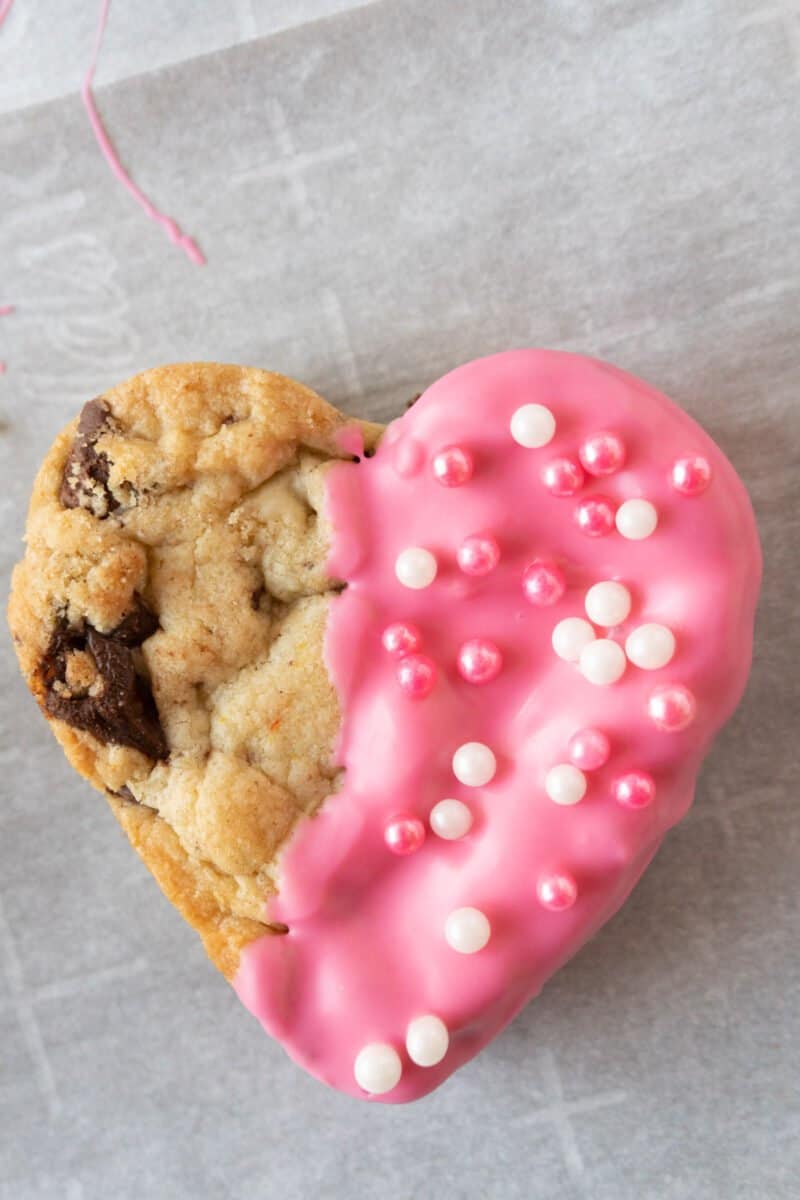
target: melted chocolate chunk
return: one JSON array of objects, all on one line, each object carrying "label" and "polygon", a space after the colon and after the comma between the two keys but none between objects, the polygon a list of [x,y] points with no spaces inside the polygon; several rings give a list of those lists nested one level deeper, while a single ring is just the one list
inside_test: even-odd
[{"label": "melted chocolate chunk", "polygon": [[154,634],[159,627],[158,617],[147,606],[138,594],[134,594],[134,607],[122,620],[109,636],[127,646],[138,646]]},{"label": "melted chocolate chunk", "polygon": [[110,464],[107,456],[96,449],[96,442],[101,435],[112,428],[111,414],[100,399],[93,399],[84,405],[80,415],[77,432],[65,466],[59,496],[62,505],[66,508],[84,507],[103,519],[120,506],[108,486]]},{"label": "melted chocolate chunk", "polygon": [[[63,618],[56,625],[48,650],[40,665],[40,676],[46,692],[44,706],[49,714],[91,734],[102,742],[129,746],[156,760],[167,759],[169,752],[149,682],[136,673],[132,648],[139,645],[154,632],[158,624],[154,615],[137,596],[136,606],[110,634],[104,635],[87,623],[71,629]],[[79,653],[90,659],[96,671],[95,680],[77,690],[68,682],[68,667],[71,657]]]}]

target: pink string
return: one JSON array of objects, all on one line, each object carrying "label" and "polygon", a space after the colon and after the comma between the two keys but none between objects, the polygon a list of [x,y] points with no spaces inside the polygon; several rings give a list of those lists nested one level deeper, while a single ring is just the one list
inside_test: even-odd
[{"label": "pink string", "polygon": [[[183,233],[175,221],[157,208],[133,181],[122,165],[98,113],[92,91],[92,85],[103,35],[108,17],[110,0],[101,0],[99,18],[91,61],[81,87],[81,94],[95,138],[113,174],[139,205],[147,216],[162,227],[171,241],[182,249],[193,263],[204,266],[206,259],[192,238]],[[13,0],[5,0],[7,10]]]},{"label": "pink string", "polygon": [[1,27],[10,10],[14,1],[15,0],[0,0],[0,25]]}]

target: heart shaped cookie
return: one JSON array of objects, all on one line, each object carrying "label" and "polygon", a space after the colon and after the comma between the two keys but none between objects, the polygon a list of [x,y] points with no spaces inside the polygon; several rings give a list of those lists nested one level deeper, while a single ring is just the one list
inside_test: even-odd
[{"label": "heart shaped cookie", "polygon": [[92,402],[55,443],[37,479],[28,522],[26,557],[16,571],[9,614],[23,672],[73,764],[106,794],[129,838],[246,1004],[295,1059],[319,1078],[354,1095],[399,1103],[426,1094],[488,1042],[624,901],[670,827],[686,813],[707,745],[738,702],[749,667],[761,559],[750,503],[733,469],[708,436],[671,402],[636,379],[594,360],[554,352],[517,351],[470,363],[437,382],[387,431],[346,419],[301,385],[265,372],[200,364],[149,371]]}]

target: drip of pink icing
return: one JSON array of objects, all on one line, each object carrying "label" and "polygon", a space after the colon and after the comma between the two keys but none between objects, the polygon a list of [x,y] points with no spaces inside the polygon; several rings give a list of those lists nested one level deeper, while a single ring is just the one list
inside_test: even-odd
[{"label": "drip of pink icing", "polygon": [[0,0],[0,25],[1,27],[9,13],[13,4],[14,0]]},{"label": "drip of pink icing", "polygon": [[[246,947],[234,985],[243,1001],[296,1060],[317,1077],[355,1096],[365,1096],[354,1077],[355,1056],[371,1042],[394,1047],[403,1071],[398,1084],[376,1098],[390,1103],[412,1100],[430,1091],[495,1036],[558,968],[620,907],[657,849],[663,835],[689,808],[702,755],[740,696],[748,672],[761,557],[749,498],[730,464],[704,432],[664,396],[613,367],[575,355],[519,350],[474,362],[440,379],[386,433],[374,458],[335,467],[329,472],[327,501],[333,532],[329,571],[349,585],[331,606],[326,654],[343,712],[338,760],[345,768],[343,788],[297,829],[280,862],[278,895],[268,905],[268,918],[288,925],[286,936],[265,936]],[[664,623],[676,634],[677,652],[667,667],[646,671],[628,663],[620,681],[596,687],[551,648],[552,627],[566,617],[583,617],[587,588],[613,578],[625,582],[634,601],[625,624],[596,633],[623,646],[629,632],[644,622]],[[574,457],[587,438],[609,428],[623,437],[627,456],[616,472],[585,483],[580,496],[607,495],[616,508],[628,498],[645,497],[658,508],[658,527],[644,540],[586,536],[574,519],[575,499],[553,496],[541,480],[541,466],[555,456]],[[466,804],[475,818],[467,835],[449,841],[430,832],[414,853],[399,857],[385,845],[385,825],[399,812],[427,823],[434,804],[450,796]],[[412,624],[439,672],[436,686],[425,699],[409,699],[397,685],[395,659],[380,644],[384,629],[399,621]],[[574,754],[576,733],[605,751],[594,755],[582,800],[555,803],[544,788],[547,772]],[[437,1066],[416,1066],[404,1047],[408,1024],[424,1014],[439,1017],[449,1029],[449,1048]],[[697,703],[693,722],[680,732],[662,732],[647,713],[651,694],[669,684],[690,689]],[[550,407],[558,425],[552,443],[540,449],[522,448],[508,434],[512,412],[530,402]],[[498,645],[504,665],[495,679],[477,688],[458,674],[458,648],[478,636]],[[497,759],[497,775],[482,788],[458,783],[451,768],[454,750],[471,740],[489,745]],[[474,953],[456,953],[443,934],[450,912],[478,908],[492,926],[488,945]],[[424,547],[439,560],[435,581],[421,591],[404,588],[395,577],[394,560],[408,546]],[[529,603],[522,586],[526,568],[537,559],[559,564],[567,589],[550,604]],[[457,565],[457,549],[476,531],[495,537],[502,551],[496,568],[483,576],[466,575]],[[686,499],[670,483],[675,459],[700,453],[713,465],[713,483],[701,497]],[[431,466],[436,452],[455,443],[475,456],[473,478],[456,488],[442,487]]]},{"label": "drip of pink icing", "polygon": [[206,259],[191,237],[183,233],[175,220],[157,208],[135,183],[123,167],[98,113],[92,91],[92,86],[99,52],[109,12],[110,0],[101,0],[99,18],[91,60],[81,87],[81,94],[95,138],[113,174],[139,205],[148,217],[163,228],[171,242],[181,248],[190,260],[197,265],[205,265]]}]

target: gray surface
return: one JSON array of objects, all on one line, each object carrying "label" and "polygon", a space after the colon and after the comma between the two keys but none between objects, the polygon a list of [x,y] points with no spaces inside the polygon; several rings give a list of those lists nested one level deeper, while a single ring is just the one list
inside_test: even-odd
[{"label": "gray surface", "polygon": [[[505,1198],[584,1200],[782,1200],[800,1195],[797,734],[798,451],[800,447],[800,252],[797,241],[800,73],[800,18],[790,5],[758,8],[741,0],[381,3],[254,41],[252,36],[342,5],[120,3],[109,34],[119,83],[98,92],[103,113],[138,181],[203,244],[210,266],[194,269],[133,206],[104,169],[75,95],[0,117],[0,301],[16,302],[19,313],[0,321],[2,495],[4,579],[16,554],[31,477],[54,432],[86,397],[147,364],[193,357],[239,360],[293,373],[353,410],[384,417],[443,370],[472,356],[513,345],[544,344],[594,351],[655,382],[700,418],[736,462],[754,497],[767,561],[756,662],[746,700],[705,766],[694,811],[672,835],[626,908],[490,1049],[431,1098],[403,1110],[364,1106],[325,1090],[292,1067],[237,1003],[126,845],[101,800],[68,771],[2,645],[0,801],[0,1196],[2,1200],[260,1197]],[[18,3],[0,36],[3,108],[18,64],[20,102],[74,88],[87,47],[70,43],[64,3]],[[46,10],[62,22],[67,53],[53,64],[36,31]],[[136,76],[162,29],[161,60],[215,48],[213,56]],[[180,10],[195,17],[179,34]]]}]

